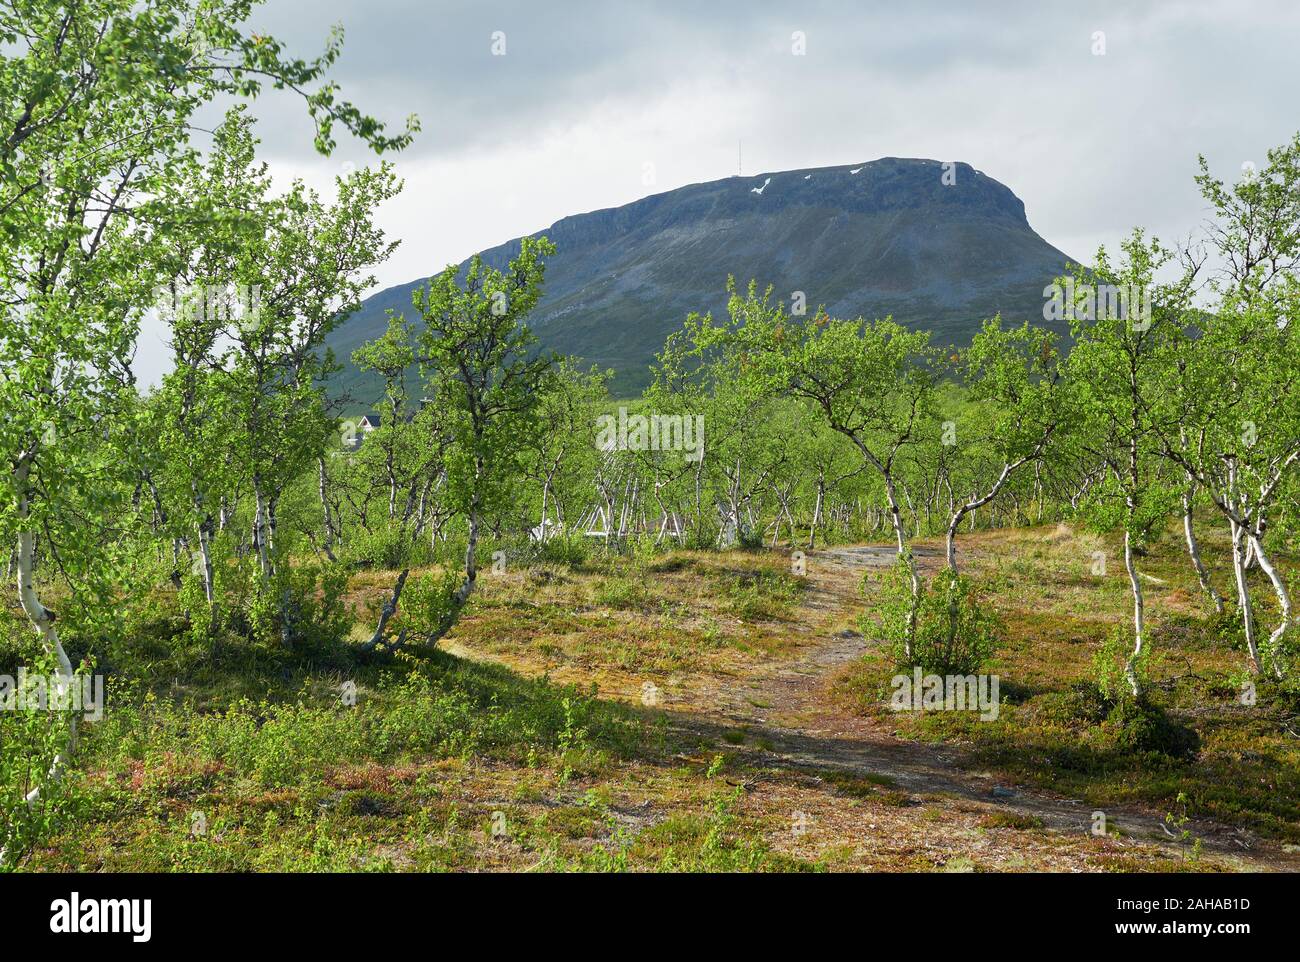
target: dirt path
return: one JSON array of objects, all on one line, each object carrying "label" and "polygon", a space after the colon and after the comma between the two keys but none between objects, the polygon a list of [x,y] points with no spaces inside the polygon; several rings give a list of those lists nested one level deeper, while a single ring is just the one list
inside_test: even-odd
[{"label": "dirt path", "polygon": [[[956,748],[899,740],[877,720],[856,716],[837,707],[829,696],[830,681],[845,664],[861,654],[873,643],[848,627],[848,614],[860,608],[857,586],[865,568],[893,564],[893,551],[888,547],[868,546],[817,551],[808,558],[809,585],[798,630],[808,634],[794,657],[756,667],[742,676],[709,676],[684,685],[667,711],[676,726],[705,738],[719,739],[741,727],[747,733],[746,745],[735,750],[747,768],[760,772],[841,773],[860,777],[883,776],[910,796],[960,800],[965,807],[1038,818],[1047,830],[1086,839],[1092,822],[1092,805],[1002,783],[992,774],[977,770]],[[1283,851],[1277,844],[1257,839],[1244,830],[1197,820],[1186,825],[1208,854],[1236,869],[1300,871],[1300,855]],[[1178,858],[1178,843],[1168,837],[1160,814],[1124,806],[1106,806],[1107,822],[1134,842],[1159,846]],[[938,551],[921,549],[915,553],[924,569],[942,563]]]}]

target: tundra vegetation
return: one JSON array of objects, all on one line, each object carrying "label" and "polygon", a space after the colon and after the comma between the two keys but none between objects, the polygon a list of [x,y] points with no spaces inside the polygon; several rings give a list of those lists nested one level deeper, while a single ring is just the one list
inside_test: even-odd
[{"label": "tundra vegetation", "polygon": [[[555,245],[526,239],[508,265],[441,269],[351,362],[382,377],[384,396],[366,407],[329,389],[339,365],[323,341],[355,308],[395,244],[375,225],[375,209],[402,188],[387,162],[339,177],[327,198],[298,183],[273,188],[247,107],[266,87],[299,93],[326,154],[341,128],[382,154],[409,143],[343,99],[329,77],[341,39],[310,61],[247,29],[248,0],[8,0],[0,5],[0,407],[0,532],[6,581],[0,597],[0,674],[50,677],[50,704],[0,710],[0,868],[198,869],[521,868],[733,870],[845,867],[933,868],[945,864],[904,839],[945,817],[941,804],[892,791],[889,775],[827,769],[817,780],[762,760],[770,735],[705,719],[718,681],[785,657],[814,633],[860,634],[865,653],[835,678],[827,703],[914,740],[949,740],[969,763],[1095,803],[1184,808],[1276,841],[1300,842],[1296,610],[1290,593],[1300,508],[1300,136],[1238,182],[1197,177],[1212,216],[1198,241],[1173,251],[1140,230],[1067,278],[1070,345],[1027,322],[984,319],[968,345],[948,348],[891,320],[797,313],[757,279],[731,287],[727,316],[692,315],[665,344],[643,398],[611,399],[608,373],[538,352],[528,326]],[[1006,704],[994,722],[966,714],[887,715],[889,676],[918,669],[939,674],[999,673]],[[789,821],[829,799],[882,827],[870,859],[841,844],[802,852]],[[828,548],[884,542],[894,564],[851,573],[857,592],[820,611],[808,596]],[[174,365],[159,385],[138,384],[132,362],[142,319],[153,310],[167,326]],[[86,673],[108,678],[104,719],[50,707]],[[1040,819],[972,813],[973,832],[1037,833]],[[1104,849],[1085,855],[1090,868],[1169,867],[1142,854]],[[689,712],[660,701],[675,685],[696,693]],[[216,108],[225,120],[207,132],[195,120]]]}]

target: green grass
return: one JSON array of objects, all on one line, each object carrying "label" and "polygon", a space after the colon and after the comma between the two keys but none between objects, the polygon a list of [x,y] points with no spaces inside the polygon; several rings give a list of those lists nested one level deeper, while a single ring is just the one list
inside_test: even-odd
[{"label": "green grass", "polygon": [[719,595],[725,600],[726,609],[744,621],[777,620],[788,618],[798,600],[805,583],[803,579],[782,571],[765,568],[760,568],[754,571],[728,576],[718,582]]},{"label": "green grass", "polygon": [[[487,577],[450,640],[474,659],[439,651],[365,660],[346,642],[315,641],[295,648],[230,635],[196,642],[162,591],[122,635],[69,641],[75,659],[92,652],[108,676],[109,708],[103,721],[86,726],[73,778],[80,807],[26,866],[38,870],[147,871],[461,871],[476,870],[639,871],[762,871],[860,867],[981,869],[993,864],[924,854],[935,837],[958,823],[1003,847],[1072,846],[1068,864],[1052,847],[1026,853],[1027,865],[1127,869],[1187,866],[1048,832],[1032,816],[967,810],[938,796],[905,793],[886,772],[786,771],[761,724],[727,723],[708,739],[668,725],[676,707],[646,711],[635,698],[643,679],[676,674],[709,690],[811,636],[846,622],[847,615],[802,604],[806,586],[779,552],[677,552],[653,558],[601,557],[569,565],[542,563]],[[885,706],[893,667],[877,654],[852,664],[836,681],[835,698],[914,739],[949,742],[972,764],[1098,807],[1125,803],[1217,819],[1291,842],[1300,834],[1300,699],[1294,689],[1258,681],[1259,702],[1247,709],[1238,698],[1243,655],[1232,629],[1203,611],[1173,540],[1158,545],[1143,567],[1169,583],[1151,588],[1150,701],[1175,728],[1196,732],[1200,751],[1188,759],[1122,742],[1129,723],[1092,686],[1092,655],[1128,607],[1121,568],[1108,580],[1088,575],[1090,552],[1101,539],[1048,537],[1041,531],[983,532],[964,541],[964,567],[987,591],[1009,634],[989,669],[1000,674],[1003,703],[994,723],[961,712],[891,713]],[[0,637],[0,671],[29,657],[33,643],[18,621],[8,617]],[[858,833],[865,817],[904,841],[864,856]],[[363,572],[348,587],[357,610],[387,583],[387,573]],[[813,811],[817,832],[796,845],[789,837],[791,811]],[[754,706],[785,708],[755,693]],[[352,638],[365,631],[366,616],[359,612]],[[597,683],[632,703],[603,697]],[[345,685],[355,685],[355,705],[344,700]],[[517,667],[475,659],[487,653]]]},{"label": "green grass", "polygon": [[[687,746],[668,737],[659,723],[588,691],[437,652],[364,663],[346,649],[297,657],[253,644],[198,653],[168,636],[133,639],[128,649],[114,649],[110,712],[87,729],[78,753],[77,812],[26,866],[38,870],[151,871],[434,871],[484,869],[757,871],[795,865],[746,835],[742,801],[699,771],[672,762]],[[665,843],[660,824],[677,819],[700,828],[691,838]],[[343,697],[345,681],[355,686],[355,704]]]},{"label": "green grass", "polygon": [[[873,653],[841,674],[835,688],[844,702],[895,727],[903,737],[965,746],[976,764],[1093,806],[1136,804],[1167,812],[1182,791],[1190,814],[1246,826],[1262,834],[1291,842],[1300,841],[1300,740],[1291,733],[1300,714],[1300,688],[1256,677],[1257,704],[1244,707],[1239,697],[1246,664],[1238,637],[1201,599],[1181,544],[1172,536],[1158,541],[1140,567],[1165,583],[1145,583],[1151,656],[1146,666],[1149,679],[1142,718],[1129,717],[1099,695],[1092,659],[1110,630],[1128,615],[1132,601],[1121,566],[1102,579],[1088,574],[1091,552],[1102,546],[1115,558],[1116,544],[1087,535],[1057,540],[1043,530],[986,532],[970,539],[980,549],[968,558],[967,571],[980,580],[1007,628],[1005,643],[985,670],[999,675],[1002,704],[996,721],[982,721],[973,712],[892,712],[888,709],[889,679],[898,671],[883,654]],[[1267,585],[1255,590],[1263,624],[1272,623]],[[1193,738],[1199,743],[1191,757],[1182,757],[1166,741]],[[1226,571],[1214,572],[1221,591],[1228,585]],[[1285,555],[1286,568],[1294,570],[1295,560]]]}]

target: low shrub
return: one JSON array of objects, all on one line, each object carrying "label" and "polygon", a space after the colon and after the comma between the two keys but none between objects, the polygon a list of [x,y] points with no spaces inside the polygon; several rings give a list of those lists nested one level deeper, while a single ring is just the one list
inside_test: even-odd
[{"label": "low shrub", "polygon": [[[863,581],[863,591],[873,582],[878,584],[873,611],[862,616],[863,633],[882,632],[895,663],[901,668],[919,667],[928,674],[958,675],[975,673],[994,654],[1004,635],[1002,624],[995,614],[985,606],[971,581],[945,568],[929,583],[922,583],[919,598],[913,599],[908,564],[902,559],[884,574],[867,573]],[[916,624],[908,654],[909,618],[915,605]]]},{"label": "low shrub", "polygon": [[1156,753],[1177,759],[1189,759],[1196,756],[1200,748],[1200,739],[1196,731],[1173,721],[1161,707],[1145,699],[1125,696],[1115,701],[1101,727],[1103,744],[1123,753]]}]

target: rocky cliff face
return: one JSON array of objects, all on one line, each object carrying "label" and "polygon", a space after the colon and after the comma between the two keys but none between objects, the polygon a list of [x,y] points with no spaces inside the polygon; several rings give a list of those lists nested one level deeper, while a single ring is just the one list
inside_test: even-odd
[{"label": "rocky cliff face", "polygon": [[[730,274],[743,286],[752,278],[784,300],[802,290],[810,312],[821,304],[834,316],[885,316],[933,331],[941,344],[966,342],[984,319],[1000,311],[1008,320],[1042,322],[1043,288],[1064,270],[1068,257],[1031,230],[1021,201],[1007,187],[964,164],[955,164],[945,185],[943,164],[931,160],[887,158],[859,165],[775,172],[691,185],[615,208],[567,217],[543,231],[559,247],[547,270],[546,294],[529,322],[544,346],[617,371],[616,390],[632,394],[648,381],[647,368],[666,337],[692,311],[725,311],[725,282]],[[410,311],[410,291],[419,281],[374,294],[332,337],[331,346],[345,363],[354,348],[384,331],[386,308]],[[349,366],[339,385],[365,404],[376,389]],[[518,238],[483,253],[486,262],[502,267],[519,248]]]}]

